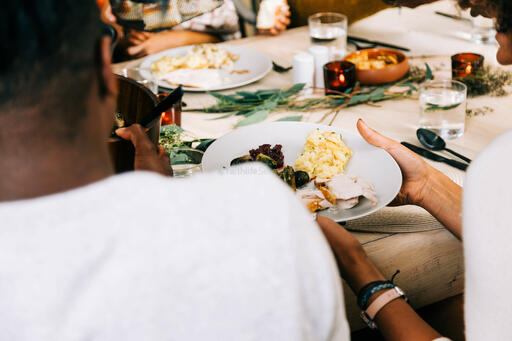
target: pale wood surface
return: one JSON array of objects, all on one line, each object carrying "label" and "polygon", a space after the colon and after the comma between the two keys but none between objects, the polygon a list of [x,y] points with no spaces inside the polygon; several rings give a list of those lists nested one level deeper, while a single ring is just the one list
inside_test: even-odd
[{"label": "pale wood surface", "polygon": [[[414,207],[388,208],[367,218],[348,224],[348,228],[372,233],[356,232],[355,236],[362,242],[370,257],[389,279],[396,270],[401,270],[396,282],[407,291],[413,306],[420,307],[460,293],[463,289],[463,263],[461,243],[457,240],[424,210]],[[439,3],[422,7],[414,11],[403,8],[401,15],[396,9],[387,10],[353,25],[349,28],[349,34],[409,47],[413,51],[409,54],[412,64],[421,65],[427,61],[433,68],[437,77],[448,77],[450,72],[449,56],[455,53],[469,51],[484,54],[487,64],[495,64],[496,46],[475,45],[463,39],[470,29],[464,24],[435,15],[434,10],[454,12],[453,1],[444,1]],[[415,132],[418,122],[418,100],[411,99],[381,103],[380,107],[360,106],[343,110],[335,120],[334,125],[355,132],[355,123],[361,116],[369,124],[392,138],[417,143]],[[486,105],[494,109],[493,113],[468,119],[465,136],[449,142],[449,147],[473,159],[495,137],[512,127],[512,97],[496,98],[482,97],[468,100],[469,108],[477,108]],[[264,52],[280,65],[290,65],[294,54],[306,50],[310,45],[307,28],[298,28],[284,33],[277,37],[254,37],[228,43]],[[200,137],[219,137],[231,131],[238,118],[211,121],[217,115],[192,113],[185,113],[182,119],[184,128]],[[285,87],[289,87],[292,82],[292,73],[282,74],[272,72],[266,77],[257,83],[244,87],[244,90]],[[345,288],[348,318],[353,330],[362,327],[354,297],[349,289]],[[186,94],[184,100],[191,107],[195,108],[214,104],[214,99],[204,94]],[[462,186],[465,173],[442,164],[431,163]],[[305,114],[304,121],[317,122],[324,116],[323,112]],[[124,67],[136,67],[141,61],[114,65],[114,70],[118,71]],[[292,113],[275,113],[268,120],[276,120]],[[330,122],[330,117],[322,122]]]}]

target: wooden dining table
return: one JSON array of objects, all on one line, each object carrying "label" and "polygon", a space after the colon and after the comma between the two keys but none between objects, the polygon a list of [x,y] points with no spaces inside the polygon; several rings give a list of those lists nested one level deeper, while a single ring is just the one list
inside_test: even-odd
[{"label": "wooden dining table", "polygon": [[[399,269],[395,282],[406,291],[413,306],[419,308],[462,293],[464,285],[464,263],[461,243],[426,211],[415,206],[385,208],[370,216],[350,222],[346,225],[363,245],[369,256],[386,277],[390,278]],[[487,64],[497,66],[496,57],[497,45],[482,45],[473,43],[469,40],[470,24],[466,21],[459,21],[434,14],[439,11],[457,14],[453,1],[442,1],[415,9],[389,9],[349,26],[348,35],[390,43],[412,49],[407,54],[412,65],[422,66],[426,63],[430,64],[436,78],[450,78],[451,73],[450,55],[461,52],[475,52],[485,56]],[[394,139],[419,145],[415,134],[419,121],[419,104],[417,98],[381,102],[377,105],[361,105],[344,109],[337,114],[326,115],[327,111],[317,111],[304,114],[302,121],[329,124],[355,133],[357,118],[362,118],[373,128]],[[495,137],[512,128],[512,96],[495,97],[483,96],[468,99],[468,108],[475,109],[490,107],[485,114],[467,117],[465,134],[459,138],[448,141],[448,147],[474,159]],[[286,31],[275,37],[257,36],[229,42],[229,44],[263,52],[275,62],[283,66],[290,66],[294,55],[307,50],[311,44],[306,26]],[[216,120],[221,114],[209,114],[194,112],[185,112],[182,116],[182,127],[200,138],[217,138],[231,132],[240,118],[234,117]],[[260,81],[240,88],[247,91],[275,88],[286,88],[292,85],[292,71],[282,74],[273,71]],[[344,289],[348,321],[353,331],[364,327],[360,318],[354,295],[346,285]],[[216,99],[205,93],[185,93],[184,100],[189,108],[199,108],[214,104]],[[464,181],[464,172],[441,163],[427,161],[462,186]],[[136,68],[142,60],[113,65],[114,72],[119,72],[124,68]],[[271,121],[298,114],[292,112],[271,113],[267,120]],[[231,93],[236,90],[228,90],[221,93]],[[483,226],[482,233],[487,233]]]}]

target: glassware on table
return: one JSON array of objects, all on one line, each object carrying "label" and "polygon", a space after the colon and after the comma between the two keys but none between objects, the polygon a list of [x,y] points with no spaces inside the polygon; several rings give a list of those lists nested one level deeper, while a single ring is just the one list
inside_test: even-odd
[{"label": "glassware on table", "polygon": [[325,12],[312,15],[308,18],[308,26],[312,45],[321,45],[329,48],[330,60],[338,60],[343,58],[347,52],[347,38],[348,20],[345,15],[337,13]]},{"label": "glassware on table", "polygon": [[[161,126],[172,125],[176,125],[181,126],[181,117],[182,111],[181,100],[176,103],[168,110],[162,113]],[[157,99],[160,101],[167,97],[168,93],[161,93],[157,95]]]},{"label": "glassware on table", "polygon": [[466,114],[466,107],[467,89],[466,85],[460,82],[451,80],[441,80],[439,81],[434,80],[423,83],[420,87],[420,93],[419,97],[420,107],[420,127],[434,131],[443,138],[448,139],[453,139],[461,136],[464,134]]},{"label": "glassware on table", "polygon": [[355,64],[347,61],[336,61],[325,64],[323,68],[324,75],[325,91],[326,95],[332,94],[333,95],[339,95],[345,92],[346,90],[354,87],[356,82],[356,69]]},{"label": "glassware on table", "polygon": [[486,18],[482,16],[478,16],[471,19],[472,26],[471,33],[471,41],[475,43],[482,44],[496,44],[495,34],[496,35],[495,23],[493,19]]},{"label": "glassware on table", "polygon": [[148,88],[151,91],[155,94],[159,93],[158,92],[158,78],[155,73],[151,72],[152,77],[148,79],[142,76],[139,68],[123,68],[121,71],[121,75],[127,78],[133,79],[134,80]]},{"label": "glassware on table", "polygon": [[200,150],[189,148],[176,148],[171,150],[170,155],[169,154],[174,177],[179,178],[187,177],[202,171],[202,160],[204,153]]}]

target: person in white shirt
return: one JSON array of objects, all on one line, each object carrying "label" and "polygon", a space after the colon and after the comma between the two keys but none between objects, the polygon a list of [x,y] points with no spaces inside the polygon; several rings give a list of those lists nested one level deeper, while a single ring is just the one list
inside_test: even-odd
[{"label": "person in white shirt", "polygon": [[[108,38],[100,39],[100,21],[93,1],[51,0],[33,2],[3,2],[0,6],[0,23],[4,24],[0,44],[0,261],[0,340],[345,340],[349,339],[341,289],[334,259],[320,230],[289,189],[267,170],[259,168],[234,168],[222,173],[202,175],[189,180],[173,180],[161,175],[169,172],[168,158],[152,145],[139,125],[119,130],[118,135],[132,141],[135,147],[137,172],[113,176],[105,139],[109,133],[116,100],[116,83],[110,68],[110,43]],[[406,178],[398,202],[422,204],[458,236],[462,235],[460,217],[453,214],[461,211],[461,189],[395,142],[381,136],[359,121],[358,127],[363,137],[373,144],[386,148],[399,163]],[[356,292],[373,280],[385,280],[367,257],[358,241],[333,221],[319,217],[318,222],[335,253],[342,275]],[[394,299],[382,307],[374,319],[387,340],[431,340],[441,336],[421,320],[404,300]],[[505,304],[493,304],[499,316],[490,314],[481,320],[501,329],[501,335],[509,335]],[[467,310],[474,319],[479,308],[467,297]],[[485,291],[486,286],[468,286],[468,295]],[[483,166],[473,166],[475,177],[487,176]],[[476,340],[477,326],[486,327],[473,320],[475,326],[467,336]],[[368,298],[371,304],[379,301],[380,292]],[[473,193],[483,193],[482,187],[474,186]],[[504,262],[499,256],[503,254],[497,251],[494,260]],[[506,277],[493,273],[497,281]]]},{"label": "person in white shirt", "polygon": [[234,168],[226,172],[174,180],[162,174],[169,174],[169,160],[151,144],[141,127],[137,125],[118,131],[119,135],[132,141],[136,148],[135,172],[113,175],[106,140],[110,132],[116,104],[116,81],[110,69],[110,38],[101,38],[99,14],[92,0],[3,1],[0,6],[0,24],[3,30],[0,39],[0,297],[0,340],[18,341],[129,340],[319,340],[347,341],[349,336],[338,272],[329,246],[310,214],[295,198],[291,190],[266,168]]},{"label": "person in white shirt", "polygon": [[[511,234],[509,213],[512,202],[512,181],[510,175],[511,162],[509,155],[512,148],[512,130],[500,136],[481,152],[477,159],[472,162],[467,174],[464,191],[445,175],[427,164],[424,160],[404,147],[399,143],[381,135],[359,120],[357,125],[360,133],[368,142],[389,152],[399,164],[404,178],[403,186],[395,201],[397,205],[412,204],[424,207],[460,240],[464,236],[465,276],[465,300],[464,304],[465,326],[465,338],[469,341],[492,340],[512,340],[512,327],[510,323],[511,301],[508,296],[512,275],[508,269],[512,255],[509,244]],[[348,232],[328,220],[320,224],[336,255],[342,275],[356,292],[365,283],[382,280],[382,276],[368,258],[360,244]],[[403,300],[395,299],[381,308],[374,319],[385,340],[431,340],[437,335]],[[482,15],[496,19],[498,33],[496,37],[500,47],[497,53],[497,59],[502,64],[512,64],[512,3],[507,0],[463,0],[458,2],[463,6],[471,6],[471,15]],[[380,292],[370,297],[370,303],[375,301],[384,293]]]}]

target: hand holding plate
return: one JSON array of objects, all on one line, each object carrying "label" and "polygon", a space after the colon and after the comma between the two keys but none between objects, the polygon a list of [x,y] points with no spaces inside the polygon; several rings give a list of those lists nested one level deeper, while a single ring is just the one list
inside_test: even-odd
[{"label": "hand holding plate", "polygon": [[357,127],[362,137],[369,143],[385,150],[393,157],[398,164],[403,174],[403,183],[399,193],[395,199],[391,204],[397,206],[411,204],[419,205],[422,201],[424,196],[424,191],[432,169],[423,159],[412,152],[398,142],[384,136],[371,128],[360,118],[357,123]]}]

